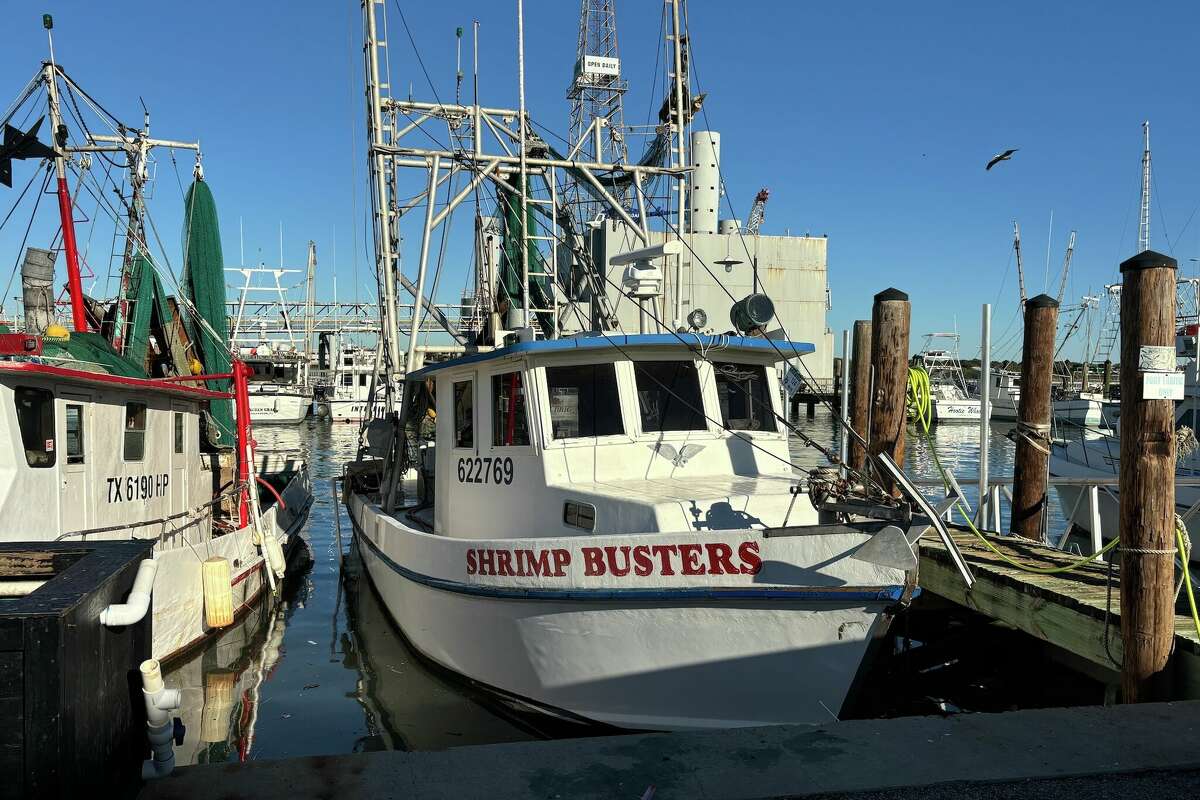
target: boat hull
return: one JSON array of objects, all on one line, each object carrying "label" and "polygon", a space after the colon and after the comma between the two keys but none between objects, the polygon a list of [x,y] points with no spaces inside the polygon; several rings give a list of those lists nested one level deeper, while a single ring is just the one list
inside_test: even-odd
[{"label": "boat hull", "polygon": [[932,418],[934,422],[979,422],[981,413],[981,401],[969,399],[956,400],[950,399],[940,399],[934,398],[932,402]]},{"label": "boat hull", "polygon": [[[226,557],[231,565],[231,588],[235,619],[245,614],[262,595],[269,582],[266,573],[266,563],[253,541],[253,529],[248,527],[197,544],[165,538],[156,546],[155,555],[158,565],[152,597],[153,621],[152,653],[155,658],[166,661],[176,658],[224,629],[207,626],[205,618],[201,562],[210,557]],[[305,546],[299,534],[312,502],[312,490],[307,467],[300,466],[280,494],[286,507],[276,504],[265,510],[262,519],[264,533],[278,538],[290,568],[302,557]]]},{"label": "boat hull", "polygon": [[[899,599],[905,572],[845,559],[868,534],[763,538],[760,531],[709,531],[698,533],[493,540],[462,540],[412,531],[359,495],[350,497],[359,554],[389,613],[414,648],[433,662],[529,707],[557,715],[633,729],[679,730],[827,721],[841,710],[873,638],[885,633],[890,617],[884,612]],[[754,575],[648,577],[625,589],[613,574],[588,576],[586,549],[594,554],[654,541],[681,547],[699,544],[756,542],[761,549],[762,570]],[[562,579],[471,575],[472,554],[523,550],[568,553]],[[842,570],[829,570],[822,562],[836,562]]]},{"label": "boat hull", "polygon": [[297,393],[271,392],[256,393],[252,392],[249,397],[252,422],[256,424],[298,424],[304,420],[308,414],[312,404],[311,396]]}]

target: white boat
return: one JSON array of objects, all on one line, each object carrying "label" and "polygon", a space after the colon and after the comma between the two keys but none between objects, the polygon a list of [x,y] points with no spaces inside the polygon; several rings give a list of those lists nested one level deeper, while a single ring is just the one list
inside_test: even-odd
[{"label": "white boat", "polygon": [[1020,384],[1021,378],[1018,372],[1001,369],[992,371],[989,390],[990,396],[990,418],[999,421],[1014,421],[1018,419],[1020,395]]},{"label": "white boat", "polygon": [[[318,417],[327,418],[335,422],[360,422],[364,420],[383,416],[385,409],[384,392],[380,383],[383,377],[376,372],[378,360],[375,349],[352,346],[342,346],[336,354],[332,368],[328,371],[330,383],[322,388],[316,403]],[[374,385],[376,390],[376,400],[372,403],[369,396]]]},{"label": "white boat", "polygon": [[1055,418],[1077,426],[1090,427],[1113,427],[1119,416],[1119,403],[1105,398],[1102,392],[1086,392],[1080,391],[1067,398],[1052,401],[1052,413]]},{"label": "white boat", "polygon": [[932,422],[978,422],[981,414],[981,399],[970,397],[958,354],[959,333],[931,333],[926,335],[925,342],[922,350],[915,359],[916,363],[925,369],[929,376],[932,418]]},{"label": "white boat", "polygon": [[[45,88],[55,150],[37,140],[40,121],[22,134],[23,151],[5,153],[6,158],[48,160],[55,170],[71,330],[54,318],[55,251],[28,248],[22,266],[25,331],[0,328],[0,440],[9,444],[0,450],[0,542],[35,542],[134,538],[154,540],[153,558],[143,562],[126,611],[96,610],[96,624],[124,626],[153,614],[151,654],[163,660],[180,654],[237,619],[305,552],[298,530],[312,501],[308,473],[302,459],[255,452],[248,424],[233,430],[226,389],[231,377],[244,406],[246,368],[230,359],[224,335],[224,289],[216,209],[197,157],[193,183],[186,196],[185,274],[180,297],[166,297],[159,265],[146,242],[146,154],[160,146],[198,150],[198,145],[149,138],[148,119],[141,130],[104,116],[94,128],[120,132],[103,138],[65,125],[59,112],[59,92],[81,90],[53,61],[45,62],[12,112],[32,114],[27,104]],[[67,178],[88,167],[81,153],[109,152],[108,163],[125,166],[132,199],[114,231],[127,242],[118,296],[107,304],[84,297],[74,228],[75,206]],[[95,197],[117,187],[96,184]],[[202,574],[207,561],[211,574],[206,586]]]},{"label": "white boat", "polygon": [[260,424],[298,424],[306,418],[312,406],[312,391],[305,378],[306,367],[301,358],[291,354],[277,353],[270,355],[263,355],[254,347],[254,354],[247,354],[245,363],[254,371],[249,380],[250,411],[253,422]]},{"label": "white boat", "polygon": [[[430,366],[408,376],[405,461],[418,469],[395,509],[386,510],[389,474],[356,467],[348,502],[362,559],[388,610],[415,649],[434,662],[534,710],[629,728],[680,729],[823,721],[840,712],[872,641],[886,634],[890,609],[915,576],[852,557],[873,531],[848,525],[817,526],[818,515],[789,464],[787,433],[778,424],[777,350],[761,339],[721,338],[719,361],[709,362],[697,354],[719,337],[700,337],[696,352],[669,335],[593,336],[519,344]],[[787,352],[810,352],[811,345],[787,345]],[[733,387],[748,387],[758,407]],[[433,423],[434,395],[442,400]]]}]

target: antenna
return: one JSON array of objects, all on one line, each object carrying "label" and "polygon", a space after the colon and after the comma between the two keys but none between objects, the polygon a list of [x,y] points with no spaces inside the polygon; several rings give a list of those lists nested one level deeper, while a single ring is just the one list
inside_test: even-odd
[{"label": "antenna", "polygon": [[1138,250],[1142,252],[1150,249],[1151,156],[1150,141],[1150,121],[1144,121],[1142,125],[1144,136],[1144,147],[1142,163],[1141,204],[1140,216]]},{"label": "antenna", "polygon": [[456,104],[461,104],[461,92],[463,79],[462,62],[462,45],[463,29],[461,26],[456,28]]},{"label": "antenna", "polygon": [[[581,161],[622,163],[627,157],[624,130],[622,97],[628,87],[621,77],[614,0],[581,0],[577,55],[571,82],[566,96],[572,103],[569,137],[572,149]],[[575,219],[582,221],[594,219],[599,213],[601,206],[592,196],[585,182],[573,178],[567,187],[567,199],[573,208]],[[616,195],[618,201],[624,202],[624,193]]]}]

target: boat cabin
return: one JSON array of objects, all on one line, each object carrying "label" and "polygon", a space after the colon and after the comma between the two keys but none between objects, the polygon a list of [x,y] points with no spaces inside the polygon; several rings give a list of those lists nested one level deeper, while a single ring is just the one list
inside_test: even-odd
[{"label": "boat cabin", "polygon": [[405,403],[405,462],[418,472],[410,518],[434,533],[463,538],[499,538],[766,527],[798,523],[801,515],[813,513],[808,499],[797,500],[777,367],[784,358],[811,353],[813,345],[741,337],[688,335],[686,345],[676,335],[592,335],[528,342],[428,366],[408,376]]},{"label": "boat cabin", "polygon": [[[0,540],[89,540],[93,538],[130,538],[153,538],[175,529],[188,530],[188,520],[160,521],[184,513],[212,498],[212,472],[202,469],[199,438],[201,406],[210,398],[224,396],[203,389],[154,379],[132,378],[26,361],[0,360],[0,441],[8,442],[0,456]],[[196,528],[203,518],[205,529],[186,534],[189,541],[204,540],[212,517],[197,516]]]}]

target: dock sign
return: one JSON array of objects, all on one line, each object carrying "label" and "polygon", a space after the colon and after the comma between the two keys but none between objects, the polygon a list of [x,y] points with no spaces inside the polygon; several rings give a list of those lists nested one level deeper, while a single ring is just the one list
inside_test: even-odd
[{"label": "dock sign", "polygon": [[1143,387],[1142,398],[1148,400],[1183,400],[1185,383],[1183,372],[1143,372]]},{"label": "dock sign", "polygon": [[788,398],[796,394],[804,383],[798,370],[793,366],[789,365],[786,372],[783,377],[782,384]]}]

